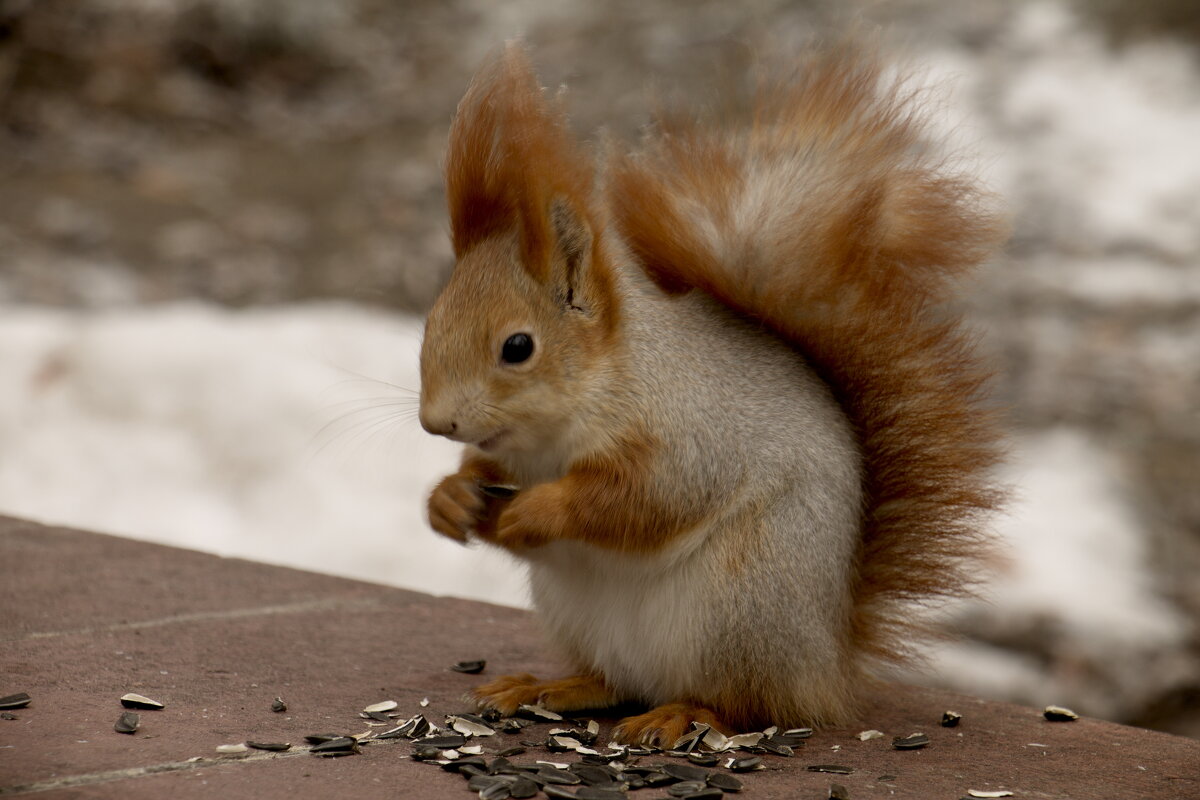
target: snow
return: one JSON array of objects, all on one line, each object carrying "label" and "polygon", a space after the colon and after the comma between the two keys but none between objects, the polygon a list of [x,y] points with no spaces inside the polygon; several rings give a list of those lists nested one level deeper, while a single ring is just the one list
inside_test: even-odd
[{"label": "snow", "polygon": [[[0,507],[4,512],[214,552],[424,590],[517,605],[526,604],[522,569],[505,556],[485,548],[464,549],[433,534],[424,523],[423,500],[436,479],[455,468],[457,447],[424,433],[415,420],[419,321],[339,304],[238,310],[184,304],[83,313],[9,307],[0,322],[0,435],[7,444],[0,462]],[[1083,638],[1106,641],[1116,635],[1129,645],[1159,646],[1178,637],[1181,624],[1148,584],[1144,544],[1112,461],[1080,432],[1060,429],[1024,438],[1006,478],[1016,486],[1017,503],[999,525],[1007,567],[993,584],[992,604],[1013,618],[1052,615]]]},{"label": "snow", "polygon": [[0,319],[0,434],[6,445],[0,459],[0,511],[11,514],[213,552],[423,590],[519,605],[525,602],[522,568],[497,552],[463,548],[431,533],[424,520],[424,499],[436,479],[456,467],[457,448],[422,431],[415,419],[420,322],[338,304],[236,311],[191,304],[82,313],[18,307],[4,309]]},{"label": "snow", "polygon": [[1094,31],[1084,29],[1062,3],[1041,2],[1025,4],[1006,44],[1017,54],[999,89],[998,117],[1013,148],[1006,154],[1011,166],[1001,192],[1010,198],[1038,195],[1062,205],[1056,223],[1096,250],[1115,245],[1138,244],[1181,257],[1200,251],[1200,125],[1200,76],[1194,66],[1194,54],[1183,44],[1158,40],[1113,52]]},{"label": "snow", "polygon": [[[997,522],[998,558],[986,580],[985,601],[959,604],[947,616],[965,621],[964,627],[990,632],[1008,647],[972,639],[942,643],[930,650],[928,670],[907,676],[911,680],[1034,705],[1065,701],[1102,718],[1123,718],[1147,699],[1161,679],[1178,680],[1185,669],[1164,656],[1185,645],[1191,624],[1156,591],[1142,527],[1133,514],[1128,485],[1115,460],[1082,431],[1065,426],[1021,436],[1001,479],[1014,489],[1013,504]],[[1035,643],[1062,663],[1045,664],[1027,645]],[[1087,663],[1100,674],[1089,674],[1080,668]]]},{"label": "snow", "polygon": [[1017,488],[1014,506],[999,520],[998,531],[1010,566],[994,581],[989,600],[1009,615],[1029,618],[1055,616],[1062,627],[1087,640],[1108,640],[1116,630],[1130,647],[1157,647],[1180,640],[1184,622],[1154,591],[1140,524],[1132,512],[1126,483],[1121,477],[1115,461],[1082,432],[1068,428],[1057,428],[1022,439],[1005,477]]}]

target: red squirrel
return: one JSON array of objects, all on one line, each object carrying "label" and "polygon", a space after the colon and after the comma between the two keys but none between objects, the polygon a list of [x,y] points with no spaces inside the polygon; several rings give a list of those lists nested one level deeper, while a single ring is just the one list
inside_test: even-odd
[{"label": "red squirrel", "polygon": [[929,143],[913,97],[860,47],[817,51],[783,76],[761,80],[740,115],[663,116],[636,150],[610,145],[590,154],[572,137],[561,101],[542,90],[522,46],[512,43],[474,76],[451,125],[446,172],[455,269],[428,316],[421,352],[420,421],[426,430],[466,445],[460,470],[437,484],[427,504],[432,529],[461,543],[476,537],[528,562],[532,600],[548,635],[573,667],[571,676],[547,681],[525,674],[502,677],[473,690],[479,706],[508,714],[527,702],[566,712],[637,701],[652,710],[620,721],[613,739],[669,746],[697,721],[728,732],[845,721],[876,668],[911,655],[920,604],[964,593],[985,544],[983,519],[1001,497],[989,478],[1000,448],[996,422],[983,397],[987,376],[958,315],[943,305],[958,279],[994,250],[1005,228],[975,180],[949,172]]}]

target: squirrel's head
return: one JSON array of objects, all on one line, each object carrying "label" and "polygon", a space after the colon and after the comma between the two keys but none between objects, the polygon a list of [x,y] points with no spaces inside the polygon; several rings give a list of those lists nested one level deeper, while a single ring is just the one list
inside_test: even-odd
[{"label": "squirrel's head", "polygon": [[457,259],[451,278],[428,315],[422,348],[420,420],[424,429],[499,455],[541,450],[568,432],[574,418],[584,409],[599,366],[613,343],[618,308],[591,201],[592,168],[569,135],[561,109],[547,102],[522,51],[513,45],[477,75],[460,105],[451,132],[447,163],[447,185],[453,241]]}]

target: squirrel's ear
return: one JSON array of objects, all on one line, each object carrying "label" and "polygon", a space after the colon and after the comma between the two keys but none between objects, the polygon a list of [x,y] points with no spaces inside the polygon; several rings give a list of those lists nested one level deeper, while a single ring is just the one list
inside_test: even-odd
[{"label": "squirrel's ear", "polygon": [[588,283],[593,245],[593,233],[585,218],[577,214],[566,199],[559,197],[553,201],[550,211],[550,219],[554,237],[554,253],[551,263],[550,275],[555,291],[563,305],[573,310],[588,312],[592,310],[593,299]]},{"label": "squirrel's ear", "polygon": [[593,172],[592,161],[581,152],[569,129],[561,100],[547,98],[521,45],[513,43],[478,72],[462,100],[451,128],[446,170],[453,246],[459,257],[488,236],[516,231],[519,236],[524,267],[540,282],[547,283],[559,238],[552,208],[562,197],[587,231]]}]

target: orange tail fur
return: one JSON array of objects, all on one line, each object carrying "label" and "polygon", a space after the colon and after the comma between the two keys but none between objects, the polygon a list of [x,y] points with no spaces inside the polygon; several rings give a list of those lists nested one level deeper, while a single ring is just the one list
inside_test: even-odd
[{"label": "orange tail fur", "polygon": [[865,460],[866,508],[849,641],[861,654],[888,662],[903,659],[916,628],[909,604],[967,592],[971,583],[971,565],[983,552],[980,515],[994,508],[1001,498],[988,479],[1000,451],[995,421],[982,402],[986,375],[972,355],[972,343],[957,317],[939,305],[958,278],[990,253],[1006,229],[971,181],[948,173],[926,147],[913,99],[897,81],[884,81],[878,62],[858,51],[816,55],[787,79],[761,85],[744,119],[665,120],[639,153],[613,156],[606,190],[617,230],[651,277],[668,293],[700,289],[761,323],[799,349],[828,382],[858,430]]}]

